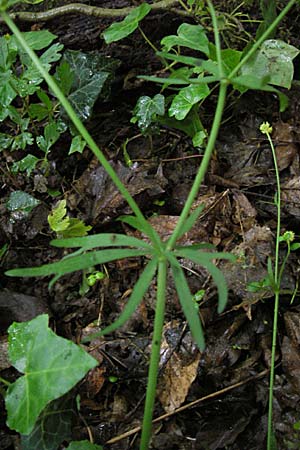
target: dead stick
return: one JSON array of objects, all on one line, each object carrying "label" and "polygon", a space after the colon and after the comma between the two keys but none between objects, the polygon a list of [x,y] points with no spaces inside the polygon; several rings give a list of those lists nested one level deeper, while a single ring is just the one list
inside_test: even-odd
[{"label": "dead stick", "polygon": [[[181,412],[192,407],[209,399],[215,398],[220,396],[243,385],[262,377],[269,373],[269,368],[255,375],[254,377],[250,377],[242,381],[229,386],[225,388],[205,396],[198,399],[192,402],[182,406],[172,412],[162,415],[153,420],[152,423],[154,424]],[[132,429],[124,433],[109,440],[104,444],[112,444],[141,431],[141,426]]]},{"label": "dead stick", "polygon": [[[134,8],[130,7],[118,8],[114,9],[91,6],[79,3],[72,3],[70,4],[54,8],[50,10],[38,12],[26,12],[24,11],[9,13],[12,20],[17,20],[31,22],[48,21],[65,14],[76,13],[102,18],[110,18],[123,17],[129,14]],[[176,4],[179,0],[161,0],[150,5],[153,10],[169,9]]]}]

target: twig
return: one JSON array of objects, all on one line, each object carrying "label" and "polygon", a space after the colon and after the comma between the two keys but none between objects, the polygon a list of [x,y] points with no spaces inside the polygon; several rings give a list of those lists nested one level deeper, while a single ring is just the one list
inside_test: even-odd
[{"label": "twig", "polygon": [[[95,17],[108,18],[124,17],[130,13],[135,8],[131,7],[117,8],[116,9],[110,8],[104,8],[86,5],[81,3],[72,3],[70,4],[54,8],[50,10],[37,12],[28,12],[22,11],[9,13],[10,18],[15,21],[15,20],[31,22],[48,21],[65,14],[77,13]],[[169,9],[177,3],[177,0],[161,0],[150,5],[153,10]],[[0,22],[3,22],[2,18]]]},{"label": "twig", "polygon": [[[253,377],[249,377],[244,380],[226,387],[225,388],[207,395],[187,404],[182,406],[171,412],[160,416],[153,420],[152,423],[153,424],[157,423],[194,406],[207,400],[215,398],[220,396],[237,388],[241,386],[257,379],[263,377],[269,373],[269,369],[266,369]],[[113,444],[130,436],[141,431],[141,425],[126,432],[107,441],[105,444]]]}]

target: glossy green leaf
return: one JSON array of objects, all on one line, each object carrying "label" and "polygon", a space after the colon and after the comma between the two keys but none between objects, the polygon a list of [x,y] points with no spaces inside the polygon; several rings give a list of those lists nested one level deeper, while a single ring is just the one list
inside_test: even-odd
[{"label": "glossy green leaf", "polygon": [[13,163],[11,170],[12,173],[25,172],[28,177],[29,177],[31,173],[35,168],[38,162],[39,162],[39,158],[31,154],[28,154],[22,159]]},{"label": "glossy green leaf", "polygon": [[110,249],[111,250],[106,250],[91,252],[77,256],[67,257],[58,262],[40,266],[41,267],[27,268],[23,268],[13,269],[6,272],[7,276],[28,277],[46,276],[54,274],[61,276],[68,273],[89,268],[99,264],[103,264],[108,262],[125,258],[140,256],[144,256],[149,253],[144,250],[116,249],[118,250]]},{"label": "glossy green leaf", "polygon": [[270,39],[265,41],[255,55],[242,66],[241,71],[241,75],[250,75],[254,74],[258,78],[263,78],[268,76],[270,84],[290,89],[294,73],[293,60],[299,53],[299,49],[280,40]]},{"label": "glossy green leaf", "polygon": [[120,40],[126,37],[136,30],[138,26],[140,21],[151,11],[151,6],[146,3],[142,3],[141,5],[131,11],[127,17],[120,22],[115,22],[109,27],[104,31],[102,35],[107,45],[108,44]]},{"label": "glossy green leaf", "polygon": [[157,115],[163,116],[165,112],[165,99],[163,95],[157,94],[152,98],[148,96],[141,96],[138,100],[133,112],[133,119],[130,121],[134,123],[137,121],[138,125],[142,132],[145,132],[152,122],[156,119]]},{"label": "glossy green leaf", "polygon": [[198,109],[197,105],[194,105],[190,111],[184,119],[179,121],[173,117],[169,117],[165,116],[157,118],[157,122],[170,128],[174,128],[182,131],[188,136],[193,139],[196,134],[204,129],[199,116]]},{"label": "glossy green leaf", "polygon": [[[57,36],[47,30],[42,30],[38,31],[22,32],[22,36],[25,40],[32,50],[41,50],[47,47],[55,40]],[[11,45],[17,47],[24,55],[24,52],[17,39],[13,36],[11,36]]]},{"label": "glossy green leaf", "polygon": [[47,154],[51,148],[56,142],[59,138],[61,133],[60,132],[58,124],[55,122],[51,122],[46,125],[44,129],[44,136],[38,136],[36,139],[37,143],[39,147],[43,152]]},{"label": "glossy green leaf", "polygon": [[40,204],[40,201],[34,198],[34,197],[27,193],[22,191],[15,191],[10,194],[10,195],[9,199],[6,205],[6,208],[11,212],[21,212],[27,214],[29,214],[32,210],[33,209]]},{"label": "glossy green leaf", "polygon": [[57,68],[54,76],[57,83],[60,88],[65,95],[68,95],[71,89],[73,82],[73,73],[68,62],[64,59],[63,59]]},{"label": "glossy green leaf", "polygon": [[[64,54],[62,64],[66,61],[68,63],[73,79],[71,88],[67,86],[65,79],[63,82],[64,88],[69,90],[68,100],[70,101],[78,116],[83,121],[88,120],[91,116],[94,104],[99,96],[104,99],[108,98],[110,85],[115,70],[120,62],[112,58],[105,57],[100,54],[95,52],[84,53],[80,51],[68,50]],[[62,109],[63,116],[65,114]]]},{"label": "glossy green leaf", "polygon": [[13,141],[13,138],[9,135],[4,133],[0,133],[0,151],[2,151],[10,147]]},{"label": "glossy green leaf", "polygon": [[73,396],[69,394],[64,395],[64,396],[53,401],[47,405],[40,415],[33,429],[29,435],[25,436],[21,436],[21,440],[22,450],[57,450],[60,444],[65,440],[71,440],[71,429],[72,423],[75,419],[74,402]]},{"label": "glossy green leaf", "polygon": [[103,447],[96,444],[93,444],[89,441],[85,440],[83,441],[74,441],[68,446],[66,450],[103,450]]},{"label": "glossy green leaf", "polygon": [[68,248],[81,247],[85,250],[92,249],[98,247],[120,247],[124,246],[142,248],[152,250],[152,246],[144,241],[133,237],[120,234],[108,233],[102,233],[84,237],[78,238],[66,239],[52,240],[51,245],[58,247],[64,247]]},{"label": "glossy green leaf", "polygon": [[169,116],[173,116],[178,120],[183,120],[187,115],[193,106],[201,100],[205,98],[209,95],[210,91],[207,85],[203,84],[204,85],[191,85],[181,89],[177,95],[174,98],[169,109]]},{"label": "glossy green leaf", "polygon": [[153,258],[147,265],[138,280],[135,284],[133,288],[132,292],[125,306],[123,311],[118,319],[113,323],[105,328],[101,331],[93,334],[83,339],[83,342],[89,342],[95,338],[112,332],[124,325],[127,321],[132,315],[142,300],[157,270],[158,258]]},{"label": "glossy green leaf", "polygon": [[20,372],[24,374],[8,387],[5,400],[8,416],[7,423],[10,428],[22,434],[30,434],[38,417],[42,411],[51,401],[60,397],[70,390],[74,385],[84,377],[87,371],[97,365],[97,361],[89,355],[80,347],[70,341],[57,336],[48,326],[48,315],[41,315],[28,322],[12,324],[9,329],[9,357],[14,367]]},{"label": "glossy green leaf", "polygon": [[[36,91],[36,86],[40,84],[43,80],[43,78],[38,70],[32,62],[28,58],[27,54],[21,57],[23,64],[27,65],[27,69],[24,72],[21,79],[22,82],[28,81],[29,86],[27,91],[30,96]],[[53,62],[60,60],[61,56],[61,52],[63,48],[63,44],[56,43],[47,49],[40,57],[40,61],[45,69],[49,71]]]},{"label": "glossy green leaf", "polygon": [[68,154],[69,155],[70,155],[77,152],[78,153],[82,154],[82,153],[86,146],[86,142],[85,141],[81,136],[82,135],[73,136]]},{"label": "glossy green leaf", "polygon": [[170,261],[175,285],[178,295],[182,309],[187,320],[193,337],[200,350],[203,351],[205,347],[205,341],[202,327],[200,319],[198,314],[195,310],[195,304],[183,271],[179,264],[174,257]]},{"label": "glossy green leaf", "polygon": [[13,87],[10,82],[12,77],[12,70],[11,72],[10,70],[3,73],[0,73],[0,102],[2,111],[0,116],[0,120],[4,120],[7,117],[8,113],[6,109],[14,99],[17,95],[17,93]]},{"label": "glossy green leaf", "polygon": [[205,28],[200,25],[193,25],[184,23],[179,26],[177,31],[177,35],[171,35],[164,37],[161,41],[161,45],[163,46],[164,50],[169,51],[172,47],[177,46],[181,46],[200,51],[208,56],[209,54],[209,42],[206,33]]}]

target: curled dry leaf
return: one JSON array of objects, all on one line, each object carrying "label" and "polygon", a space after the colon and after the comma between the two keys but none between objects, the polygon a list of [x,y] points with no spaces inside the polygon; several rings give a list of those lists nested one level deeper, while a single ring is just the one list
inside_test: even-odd
[{"label": "curled dry leaf", "polygon": [[[161,403],[166,412],[172,412],[182,404],[185,400],[191,385],[197,376],[197,371],[200,358],[200,353],[196,348],[189,334],[186,335],[185,340],[189,340],[191,342],[186,342],[182,341],[178,350],[177,346],[177,342],[172,343],[172,338],[166,339],[166,332],[172,333],[172,328],[175,328],[178,332],[178,322],[174,321],[165,325],[165,337],[163,340],[161,350],[161,361],[166,363],[159,381],[158,390],[158,396]],[[180,341],[180,333],[177,334]]]}]

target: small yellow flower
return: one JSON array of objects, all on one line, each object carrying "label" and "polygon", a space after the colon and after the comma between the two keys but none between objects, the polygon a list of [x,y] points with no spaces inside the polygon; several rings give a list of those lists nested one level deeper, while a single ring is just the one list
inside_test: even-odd
[{"label": "small yellow flower", "polygon": [[280,240],[291,243],[290,242],[294,241],[295,237],[295,235],[293,231],[286,231],[281,237],[282,239]]},{"label": "small yellow flower", "polygon": [[270,122],[263,122],[260,127],[260,131],[264,134],[271,134],[273,129],[272,128],[269,123]]}]

